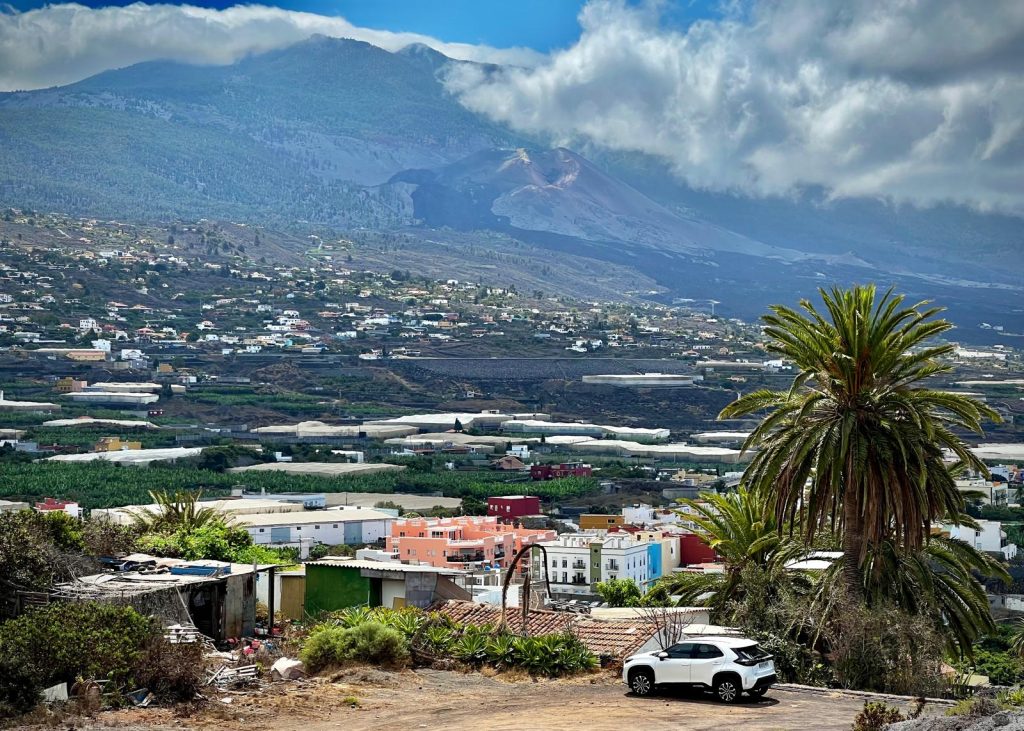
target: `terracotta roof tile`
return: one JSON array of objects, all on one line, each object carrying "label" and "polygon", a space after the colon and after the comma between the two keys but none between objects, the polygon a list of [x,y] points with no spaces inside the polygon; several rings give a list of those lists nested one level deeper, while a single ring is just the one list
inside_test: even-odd
[{"label": "terracotta roof tile", "polygon": [[[570,630],[595,654],[620,660],[636,652],[652,638],[656,631],[655,627],[644,618],[603,620],[581,615],[541,610],[531,610],[528,616],[527,625],[531,636],[557,633]],[[457,622],[462,624],[498,626],[502,613],[499,607],[454,600],[450,600],[432,607]],[[522,616],[519,608],[511,608],[505,616],[510,631],[516,634],[522,634]]]}]

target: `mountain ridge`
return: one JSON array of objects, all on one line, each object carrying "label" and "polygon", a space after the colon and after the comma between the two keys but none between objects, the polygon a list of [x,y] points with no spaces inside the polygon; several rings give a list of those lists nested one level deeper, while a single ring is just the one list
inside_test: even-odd
[{"label": "mountain ridge", "polygon": [[[840,201],[821,206],[810,192],[804,199],[751,199],[687,188],[663,163],[638,155],[608,152],[584,142],[570,150],[514,131],[469,111],[444,87],[445,68],[456,62],[431,49],[413,45],[392,53],[363,42],[321,36],[222,66],[195,66],[173,62],[150,62],[106,72],[65,87],[0,94],[0,204],[112,218],[163,220],[207,218],[253,222],[290,229],[361,230],[434,229],[491,230],[541,247],[630,266],[680,296],[727,287],[786,291],[794,277],[806,282],[876,278],[982,289],[988,284],[1017,289],[1024,287],[1024,228],[1012,221],[947,207],[930,212],[893,211],[874,201]],[[528,162],[507,152],[529,149]]]}]

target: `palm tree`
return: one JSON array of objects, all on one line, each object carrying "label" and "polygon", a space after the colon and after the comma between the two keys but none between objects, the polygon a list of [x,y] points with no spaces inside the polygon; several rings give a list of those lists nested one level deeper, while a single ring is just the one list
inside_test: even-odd
[{"label": "palm tree", "polygon": [[760,566],[769,576],[781,577],[788,563],[799,558],[806,550],[802,544],[789,538],[778,529],[774,513],[765,500],[741,486],[735,493],[702,493],[700,500],[681,500],[682,504],[691,508],[694,512],[681,515],[695,524],[704,534],[706,543],[721,557],[726,569],[724,574],[676,573],[667,578],[663,586],[670,594],[680,596],[683,604],[697,603],[722,610],[742,593],[742,573],[749,566]]},{"label": "palm tree", "polygon": [[171,494],[165,491],[150,491],[149,493],[157,509],[144,508],[133,516],[134,523],[145,531],[156,531],[171,532],[181,529],[190,530],[200,528],[214,522],[228,523],[221,514],[209,507],[197,507],[202,492],[177,491]]},{"label": "palm tree", "polygon": [[965,466],[988,472],[953,430],[980,432],[982,418],[999,419],[994,411],[972,398],[923,387],[922,381],[951,369],[937,360],[954,350],[951,344],[928,344],[953,326],[947,321],[933,317],[942,310],[919,303],[910,307],[890,290],[877,300],[875,286],[857,286],[849,290],[819,290],[827,312],[823,315],[807,300],[800,301],[801,312],[779,305],[763,318],[770,351],[792,361],[798,372],[787,391],[759,390],[743,396],[724,409],[719,418],[734,418],[765,410],[769,412],[744,443],[743,450],[757,450],[744,476],[751,489],[771,495],[777,524],[800,532],[808,543],[826,526],[842,536],[843,584],[850,594],[863,595],[863,571],[870,550],[888,541],[906,553],[920,550],[934,520],[962,513],[963,500],[944,461],[944,448]]}]

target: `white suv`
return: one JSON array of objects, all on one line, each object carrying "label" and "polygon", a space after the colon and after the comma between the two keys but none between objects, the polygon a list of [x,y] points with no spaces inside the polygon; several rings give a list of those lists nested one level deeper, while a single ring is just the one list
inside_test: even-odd
[{"label": "white suv", "polygon": [[659,685],[678,685],[711,689],[720,701],[728,703],[736,702],[744,691],[754,697],[761,697],[777,679],[772,656],[759,647],[754,640],[737,637],[697,637],[684,640],[663,651],[638,654],[625,659],[622,678],[636,696],[647,696]]}]

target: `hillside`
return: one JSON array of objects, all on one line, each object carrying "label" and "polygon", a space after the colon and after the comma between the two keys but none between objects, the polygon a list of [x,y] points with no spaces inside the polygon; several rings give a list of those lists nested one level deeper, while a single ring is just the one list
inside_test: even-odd
[{"label": "hillside", "polygon": [[167,62],[142,64],[102,74],[63,88],[0,95],[0,142],[6,151],[0,162],[0,198],[11,204],[94,215],[147,218],[211,216],[381,227],[403,220],[404,212],[385,196],[362,187],[385,181],[398,170],[446,164],[480,148],[512,143],[515,138],[461,107],[435,78],[439,56],[416,47],[394,54],[362,42],[316,37],[286,49],[248,58],[230,66],[202,67]]},{"label": "hillside", "polygon": [[870,280],[891,283],[911,295],[944,300],[962,324],[988,322],[1014,328],[1021,311],[1005,301],[1024,288],[1024,227],[1017,218],[984,214],[948,205],[925,210],[893,207],[879,200],[829,201],[820,190],[789,198],[754,199],[688,188],[660,162],[636,154],[608,152],[579,139],[577,149],[551,148],[552,141],[526,138],[466,109],[444,86],[451,59],[423,46],[411,46],[394,53],[358,41],[315,37],[285,49],[248,57],[226,67],[153,62],[107,72],[65,87],[0,95],[0,205],[140,222],[207,219],[259,224],[297,236],[400,232],[413,245],[366,262],[384,270],[414,262],[435,276],[454,269],[473,277],[532,252],[509,279],[545,288],[563,286],[564,275],[543,283],[530,270],[547,270],[546,259],[569,272],[586,272],[573,293],[656,290],[664,300],[719,300],[728,314],[750,318],[781,297],[809,296],[821,284]]}]

